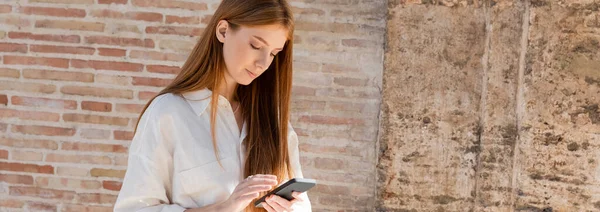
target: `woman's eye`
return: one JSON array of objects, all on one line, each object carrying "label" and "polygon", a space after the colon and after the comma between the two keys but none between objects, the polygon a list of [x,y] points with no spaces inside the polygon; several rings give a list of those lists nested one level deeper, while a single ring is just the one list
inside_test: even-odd
[{"label": "woman's eye", "polygon": [[254,45],[250,44],[250,46],[254,49],[258,50],[260,48],[255,47]]}]

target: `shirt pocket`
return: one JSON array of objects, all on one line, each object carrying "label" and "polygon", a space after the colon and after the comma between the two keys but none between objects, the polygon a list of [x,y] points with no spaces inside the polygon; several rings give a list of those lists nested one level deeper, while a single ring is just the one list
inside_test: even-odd
[{"label": "shirt pocket", "polygon": [[220,160],[222,167],[217,160],[215,161],[186,170],[179,172],[177,175],[180,179],[182,191],[194,201],[200,207],[220,202],[226,200],[233,191],[239,182],[240,174],[241,170],[236,157],[231,156]]}]

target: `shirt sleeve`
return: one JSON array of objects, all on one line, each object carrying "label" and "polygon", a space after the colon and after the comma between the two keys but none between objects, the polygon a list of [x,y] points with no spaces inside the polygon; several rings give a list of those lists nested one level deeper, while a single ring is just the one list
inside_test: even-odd
[{"label": "shirt sleeve", "polygon": [[[181,212],[187,210],[178,204],[171,204],[171,177],[173,172],[171,147],[165,140],[163,134],[160,130],[160,121],[152,104],[151,104],[141,117],[139,125],[130,145],[127,170],[118,196],[114,208],[114,212]],[[157,97],[153,102],[160,101]]]},{"label": "shirt sleeve", "polygon": [[[289,124],[288,139],[288,146],[289,152],[290,162],[294,176],[294,178],[303,178],[299,156],[298,137],[296,133]],[[293,211],[306,212],[312,212],[311,203],[308,197],[307,192],[305,192],[300,195],[300,199],[305,200],[297,203],[292,206]]]}]

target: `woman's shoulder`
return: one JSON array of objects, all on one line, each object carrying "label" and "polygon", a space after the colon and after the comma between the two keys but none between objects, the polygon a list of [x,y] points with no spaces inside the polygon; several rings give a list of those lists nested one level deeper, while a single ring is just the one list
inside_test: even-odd
[{"label": "woman's shoulder", "polygon": [[180,95],[171,93],[164,93],[166,94],[161,94],[155,97],[145,111],[153,116],[158,116],[158,117],[166,115],[171,115],[182,112],[182,109],[185,109],[187,107],[186,102]]}]

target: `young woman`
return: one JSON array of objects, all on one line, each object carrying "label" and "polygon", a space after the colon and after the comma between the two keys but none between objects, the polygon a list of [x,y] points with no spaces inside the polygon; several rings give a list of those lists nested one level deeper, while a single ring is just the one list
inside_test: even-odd
[{"label": "young woman", "polygon": [[297,136],[289,124],[289,109],[292,78],[292,55],[294,24],[291,10],[286,0],[223,0],[176,79],[147,104],[139,119],[129,151],[128,166],[121,190],[114,207],[114,211],[161,211],[165,212],[236,211],[311,211],[310,202],[306,194],[294,193],[295,199],[291,201],[272,195],[262,205],[264,209],[255,207],[253,201],[278,185],[294,177],[303,177],[299,161]]}]

